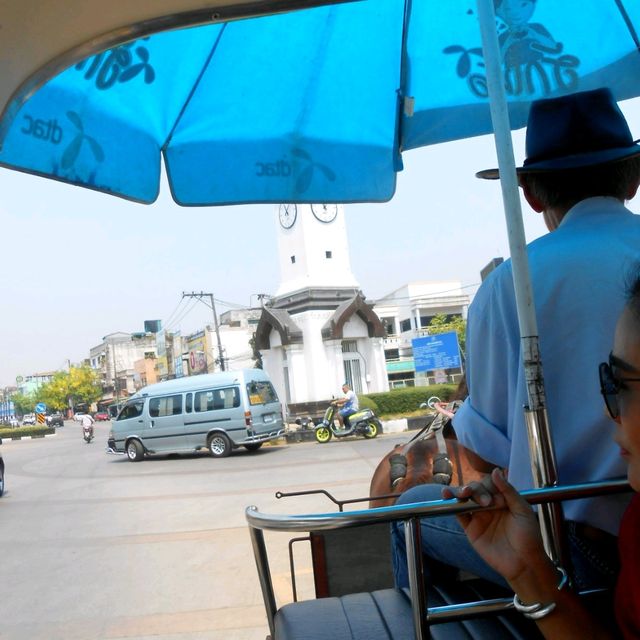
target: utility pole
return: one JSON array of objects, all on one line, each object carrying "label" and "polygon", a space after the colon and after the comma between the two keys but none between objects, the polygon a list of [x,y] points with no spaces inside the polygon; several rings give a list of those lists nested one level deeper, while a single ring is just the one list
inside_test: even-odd
[{"label": "utility pole", "polygon": [[260,302],[260,305],[263,309],[266,305],[266,300],[270,300],[272,297],[271,295],[264,293],[257,293],[259,294],[255,294]]},{"label": "utility pole", "polygon": [[[214,297],[212,293],[198,292],[200,293],[195,292],[187,293],[183,292],[182,297],[196,298],[212,309],[213,314],[214,328],[216,335],[220,366],[222,371],[226,371],[225,358],[224,358],[220,334],[217,315],[215,307]],[[210,304],[208,304],[202,299],[206,297],[210,298]]]}]

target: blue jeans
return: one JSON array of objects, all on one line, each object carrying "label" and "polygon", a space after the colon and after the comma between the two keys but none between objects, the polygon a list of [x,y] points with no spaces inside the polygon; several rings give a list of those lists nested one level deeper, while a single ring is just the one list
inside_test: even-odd
[{"label": "blue jeans", "polygon": [[[421,519],[421,541],[423,553],[427,556],[425,560],[425,576],[428,581],[432,573],[455,572],[460,569],[503,586],[507,586],[506,581],[483,560],[471,546],[454,516],[440,516]],[[606,545],[592,542],[580,537],[575,523],[567,522],[568,549],[572,564],[574,582],[576,586],[582,589],[598,586],[612,586],[615,582],[618,568],[615,538]],[[403,523],[392,523],[392,559],[396,586],[400,588],[409,586]],[[426,484],[414,487],[401,495],[396,504],[407,504],[441,499],[442,485],[434,484]]]},{"label": "blue jeans", "polygon": [[346,427],[350,426],[349,419],[348,421],[349,416],[353,415],[356,411],[352,409],[344,409],[344,408],[339,410],[339,414],[343,419],[344,423]]}]

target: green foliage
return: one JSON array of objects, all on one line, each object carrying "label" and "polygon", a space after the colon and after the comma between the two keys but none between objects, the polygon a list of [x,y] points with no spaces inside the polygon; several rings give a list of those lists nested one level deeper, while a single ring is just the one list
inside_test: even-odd
[{"label": "green foliage", "polygon": [[379,408],[377,404],[371,397],[362,395],[363,396],[358,396],[359,406],[360,409],[371,409],[374,413],[379,414]]},{"label": "green foliage", "polygon": [[69,372],[57,372],[49,383],[42,386],[37,393],[37,399],[47,404],[48,408],[61,411],[70,406],[74,406],[78,404],[85,404],[89,405],[102,397],[102,390],[97,372],[84,365],[83,367],[72,367]]},{"label": "green foliage", "polygon": [[456,391],[457,385],[451,384],[443,384],[424,387],[409,387],[398,389],[394,389],[388,392],[376,393],[359,396],[360,404],[362,406],[365,399],[372,401],[378,406],[376,413],[379,417],[392,414],[393,415],[415,412],[421,403],[426,402],[430,396],[437,396],[443,401],[447,401]]},{"label": "green foliage", "polygon": [[26,426],[14,428],[8,427],[0,428],[0,439],[14,439],[27,436],[36,437],[42,437],[49,434],[54,434],[56,430],[54,427],[42,426],[35,425],[33,426]]},{"label": "green foliage", "polygon": [[35,394],[14,393],[11,397],[15,407],[16,414],[21,415],[33,412],[37,401]]},{"label": "green foliage", "polygon": [[262,356],[259,349],[257,348],[256,341],[256,333],[254,332],[250,340],[249,339],[249,344],[252,350],[252,359],[254,360],[254,364],[253,368],[259,369],[263,369],[263,363]]},{"label": "green foliage", "polygon": [[466,321],[460,316],[454,316],[450,319],[446,314],[437,314],[431,321],[427,328],[430,335],[450,332],[455,331],[458,336],[458,340],[461,352],[463,355],[465,353],[466,341]]}]

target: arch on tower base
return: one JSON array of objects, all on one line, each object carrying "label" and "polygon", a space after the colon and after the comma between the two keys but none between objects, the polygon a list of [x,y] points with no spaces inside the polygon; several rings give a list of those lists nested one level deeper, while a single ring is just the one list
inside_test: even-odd
[{"label": "arch on tower base", "polygon": [[325,324],[322,329],[322,340],[343,339],[344,335],[344,328],[347,322],[356,314],[366,325],[369,338],[384,338],[386,334],[384,326],[379,318],[373,309],[373,305],[366,303],[364,296],[360,292],[351,299],[344,302],[338,306],[331,317]]},{"label": "arch on tower base", "polygon": [[285,346],[293,344],[302,344],[303,340],[303,333],[291,317],[288,311],[281,309],[276,309],[264,307],[255,333],[256,348],[260,350],[270,349],[270,335],[272,330],[275,330],[280,336],[281,345]]}]

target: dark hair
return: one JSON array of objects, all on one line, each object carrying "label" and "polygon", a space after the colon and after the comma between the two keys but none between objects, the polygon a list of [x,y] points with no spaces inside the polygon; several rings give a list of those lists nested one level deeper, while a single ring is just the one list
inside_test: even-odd
[{"label": "dark hair", "polygon": [[627,307],[633,314],[640,322],[640,263],[638,263],[630,273],[628,279],[626,290],[626,295]]},{"label": "dark hair", "polygon": [[640,181],[640,157],[636,156],[621,161],[587,167],[546,172],[525,174],[520,177],[521,184],[527,187],[530,192],[542,205],[544,209],[561,207],[567,209],[587,198],[597,196],[611,196],[623,201],[627,198],[630,189],[636,187]]}]

